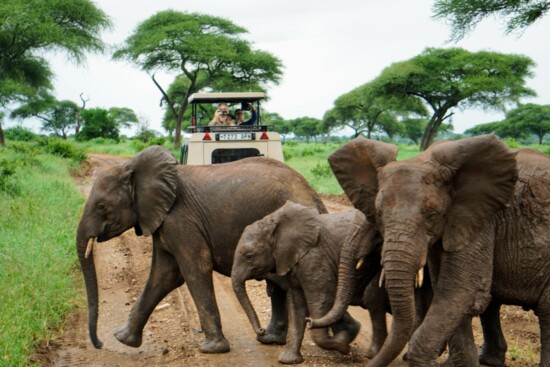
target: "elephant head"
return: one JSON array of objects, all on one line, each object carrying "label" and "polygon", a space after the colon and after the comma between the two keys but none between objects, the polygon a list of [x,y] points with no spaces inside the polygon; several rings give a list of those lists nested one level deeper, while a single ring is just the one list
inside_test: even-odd
[{"label": "elephant head", "polygon": [[97,279],[93,256],[93,246],[95,242],[103,242],[120,235],[127,230],[134,227],[137,235],[150,235],[157,230],[174,203],[176,195],[177,181],[176,160],[167,149],[160,147],[152,147],[145,150],[127,162],[102,173],[96,180],[92,188],[77,229],[76,238],[77,251],[87,290],[89,335],[95,348],[101,348],[102,344],[97,336],[98,298]]},{"label": "elephant head", "polygon": [[[385,366],[396,358],[410,338],[414,324],[414,287],[418,280],[416,276],[426,263],[428,252],[434,244],[441,243],[443,251],[452,252],[459,251],[473,242],[497,211],[504,209],[511,199],[517,179],[516,155],[491,134],[462,140],[440,142],[416,157],[402,161],[395,161],[397,150],[395,146],[359,137],[335,151],[328,159],[336,177],[353,204],[375,223],[383,237],[382,264],[393,316],[391,331],[381,351],[369,365],[374,366]],[[354,270],[350,265],[346,265],[341,269],[338,288],[348,286]],[[343,252],[355,250],[344,247]],[[337,299],[333,308],[339,307]]]},{"label": "elephant head", "polygon": [[300,260],[308,250],[317,244],[321,226],[318,210],[288,201],[282,207],[270,214],[246,227],[236,248],[231,276],[234,290],[257,335],[261,335],[264,331],[261,327],[257,316],[247,294],[245,284],[246,280],[265,276],[269,273],[275,272],[279,276],[285,276]]}]

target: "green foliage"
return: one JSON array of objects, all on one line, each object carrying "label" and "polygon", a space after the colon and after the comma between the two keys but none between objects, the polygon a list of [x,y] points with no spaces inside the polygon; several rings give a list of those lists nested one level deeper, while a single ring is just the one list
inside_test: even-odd
[{"label": "green foliage", "polygon": [[71,142],[59,139],[52,138],[50,139],[46,139],[40,142],[46,152],[50,154],[69,159],[79,164],[88,158],[87,157],[83,149],[78,147]]},{"label": "green foliage", "polygon": [[29,141],[36,140],[38,136],[29,129],[22,126],[13,126],[15,127],[8,128],[4,130],[6,140],[17,141],[24,141],[28,142]]},{"label": "green foliage", "polygon": [[111,25],[106,15],[91,0],[10,0],[0,2],[0,71],[0,105],[25,97],[34,95],[40,88],[51,89],[53,74],[46,59],[42,56],[45,52],[60,51],[76,62],[83,62],[86,52],[103,50],[104,45],[99,36],[103,30]]},{"label": "green foliage", "polygon": [[514,138],[510,137],[509,137],[505,139],[504,142],[508,147],[513,148],[519,148],[520,146],[520,145]]},{"label": "green foliage", "polygon": [[441,49],[427,48],[423,53],[406,61],[395,63],[384,69],[380,76],[372,82],[381,94],[394,96],[401,98],[408,96],[420,99],[432,109],[432,115],[424,131],[421,147],[424,151],[431,144],[444,121],[452,115],[452,109],[481,108],[485,110],[502,110],[507,104],[516,103],[519,99],[535,95],[534,91],[526,86],[526,78],[531,76],[534,63],[530,58],[520,55],[510,55],[487,51],[473,52],[458,48]]},{"label": "green foliage", "polygon": [[542,0],[525,0],[521,1],[499,0],[436,0],[433,6],[434,18],[449,21],[451,26],[451,40],[458,41],[473,31],[479,22],[488,17],[493,17],[500,18],[506,22],[506,33],[520,32],[532,24],[545,15],[550,8],[550,2]]},{"label": "green foliage", "polygon": [[403,131],[402,125],[398,121],[398,117],[406,117],[413,116],[420,117],[428,115],[428,111],[424,105],[419,99],[406,95],[399,96],[395,95],[380,93],[376,84],[370,82],[362,85],[338,97],[334,103],[334,108],[327,112],[324,119],[326,123],[333,127],[346,126],[354,130],[354,137],[363,134],[369,139],[374,132],[384,132],[390,137]]},{"label": "green foliage", "polygon": [[143,150],[148,147],[155,145],[159,145],[164,146],[165,142],[166,144],[166,139],[162,137],[155,137],[150,139],[146,142],[136,139],[132,141],[132,145],[136,153],[137,153]]},{"label": "green foliage", "polygon": [[104,138],[118,140],[119,138],[119,130],[116,121],[109,113],[109,111],[101,108],[96,108],[92,109],[85,109],[81,114],[83,121],[83,126],[81,132],[75,137],[79,141],[83,141],[101,137]]},{"label": "green foliage", "polygon": [[325,162],[326,163],[317,163],[311,170],[312,174],[317,177],[320,178],[329,177],[333,174],[331,168],[329,164]]},{"label": "green foliage", "polygon": [[[77,262],[74,247],[74,233],[82,206],[83,200],[68,173],[70,162],[54,156],[41,154],[36,165],[15,167],[16,173],[12,175],[17,181],[21,194],[14,196],[0,191],[0,276],[0,295],[2,311],[0,313],[0,366],[28,366],[28,356],[32,353],[37,341],[51,339],[62,323],[66,314],[79,300],[77,284],[73,270]],[[12,151],[1,151],[2,157],[10,161],[18,160]]]}]

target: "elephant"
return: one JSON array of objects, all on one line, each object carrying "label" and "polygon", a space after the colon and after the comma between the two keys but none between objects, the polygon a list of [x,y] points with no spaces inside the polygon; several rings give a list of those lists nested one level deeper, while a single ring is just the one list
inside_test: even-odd
[{"label": "elephant", "polygon": [[[289,199],[325,214],[326,209],[320,197],[300,174],[283,163],[264,157],[254,157],[223,164],[203,166],[179,166],[173,155],[164,147],[154,146],[144,150],[128,161],[99,175],[93,185],[81,217],[76,234],[76,247],[86,286],[88,307],[88,325],[90,338],[95,348],[102,348],[102,343],[97,337],[98,303],[97,277],[93,257],[94,242],[104,242],[134,227],[136,235],[153,236],[153,252],[150,273],[144,289],[132,308],[126,326],[116,331],[115,336],[121,342],[132,347],[139,347],[142,342],[143,329],[156,306],[168,293],[186,282],[197,309],[205,339],[198,348],[204,353],[226,353],[231,348],[222,331],[220,316],[215,299],[212,275],[213,270],[229,277],[233,262],[234,250],[245,227],[282,206]],[[284,291],[275,286],[272,296],[272,318],[267,331],[259,340],[264,343],[284,343],[286,339],[287,319]]]},{"label": "elephant", "polygon": [[[276,276],[287,285],[288,309],[290,317],[288,342],[286,348],[279,356],[279,363],[294,364],[304,362],[300,350],[305,330],[305,316],[319,317],[325,314],[333,304],[336,292],[337,274],[341,248],[346,242],[353,242],[360,256],[367,256],[375,246],[376,232],[358,209],[328,214],[320,214],[315,210],[289,200],[284,206],[252,224],[246,227],[236,248],[231,277],[234,291],[252,325],[255,332],[260,335],[264,332],[246,291],[245,282],[250,279]],[[346,311],[341,318],[332,323],[333,336],[329,336],[327,328],[312,330],[312,338],[317,345],[328,350],[336,350],[344,354],[350,353],[349,344],[359,332],[360,326]],[[363,293],[374,274],[365,271],[358,280],[359,284],[353,304],[365,307]],[[379,302],[374,302],[372,294],[365,297],[377,307]],[[382,318],[385,327],[385,313],[382,313]]]},{"label": "elephant", "polygon": [[[548,240],[550,233],[550,158],[539,152],[529,149],[510,150],[492,134],[452,141],[440,141],[415,157],[396,162],[397,146],[360,137],[348,142],[329,156],[329,164],[348,197],[380,231],[384,239],[382,247],[382,264],[393,316],[393,323],[386,343],[369,366],[386,366],[396,357],[410,338],[408,354],[410,366],[433,366],[439,352],[448,341],[453,366],[477,366],[480,360],[503,365],[506,346],[500,328],[498,312],[500,304],[511,304],[534,310],[539,319],[541,334],[540,366],[550,366],[550,246]],[[433,299],[425,319],[413,333],[414,315],[413,291],[418,272],[428,262],[433,284]],[[312,321],[321,327],[338,316],[339,302],[347,302],[353,292],[347,286],[354,273],[354,263],[341,262],[337,301],[325,317]],[[485,344],[479,356],[473,339],[471,317],[482,312],[483,331],[489,334],[492,342]],[[354,252],[353,248],[343,248],[343,252]],[[351,257],[342,255],[343,261]]]}]

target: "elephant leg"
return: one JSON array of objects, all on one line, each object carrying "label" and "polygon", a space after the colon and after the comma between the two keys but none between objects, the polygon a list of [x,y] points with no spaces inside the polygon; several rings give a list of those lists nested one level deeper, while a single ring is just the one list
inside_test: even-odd
[{"label": "elephant leg", "polygon": [[[492,247],[484,246],[480,241],[472,244],[466,249],[461,251],[440,253],[441,259],[439,266],[439,273],[436,279],[432,303],[423,322],[413,334],[407,354],[410,366],[426,366],[435,365],[435,361],[446,342],[450,339],[454,332],[463,333],[466,329],[466,319],[471,315],[481,314],[489,302],[492,272]],[[467,359],[467,366],[479,366],[478,355],[470,356],[468,352],[474,349],[470,346],[463,345],[464,350],[463,354]],[[470,339],[467,335],[459,335],[460,340],[468,344]],[[463,327],[458,328],[464,322]]]},{"label": "elephant leg", "polygon": [[367,358],[371,359],[379,352],[387,337],[386,308],[388,303],[387,296],[385,289],[378,287],[380,272],[367,286],[364,292],[362,301],[365,308],[369,311],[372,327],[372,331],[373,335],[371,344],[366,353]]},{"label": "elephant leg", "polygon": [[550,289],[546,289],[546,294],[542,296],[536,309],[536,313],[539,319],[540,333],[541,350],[540,365],[542,367],[550,367]]},{"label": "elephant leg", "polygon": [[288,326],[288,316],[286,304],[286,291],[270,280],[266,280],[268,296],[270,296],[272,308],[271,319],[266,329],[265,335],[257,336],[258,341],[264,344],[271,344],[284,345],[286,342]]},{"label": "elephant leg", "polygon": [[505,354],[507,350],[507,344],[502,331],[500,320],[500,303],[492,300],[484,313],[480,315],[480,319],[483,332],[484,342],[479,355],[479,360],[480,364],[492,366],[505,366]]},{"label": "elephant leg", "polygon": [[184,283],[184,279],[181,274],[177,262],[171,254],[154,246],[151,269],[145,288],[134,304],[129,315],[127,325],[117,330],[114,334],[117,340],[126,345],[133,347],[139,347],[142,342],[142,332],[151,314],[160,301],[169,293],[176,288]]},{"label": "elephant leg", "polygon": [[213,281],[213,265],[210,251],[209,251],[205,244],[195,255],[191,256],[188,254],[178,254],[177,259],[192,298],[195,304],[199,317],[200,324],[205,336],[205,341],[201,343],[199,350],[203,353],[227,353],[230,349],[230,345],[222,331],[221,319],[215,296]]},{"label": "elephant leg", "polygon": [[[347,312],[346,312],[341,320],[330,326],[334,335],[330,339],[330,347],[325,349],[329,349],[338,351],[343,354],[349,354],[351,349],[350,344],[357,336],[361,328],[361,324],[356,320]],[[312,329],[312,333],[315,329]]]},{"label": "elephant leg", "polygon": [[280,354],[278,359],[280,363],[287,364],[297,364],[303,362],[303,357],[300,351],[305,331],[305,319],[307,316],[307,308],[304,296],[299,289],[290,289],[287,293],[287,301],[290,325],[289,330],[288,341],[284,351]]},{"label": "elephant leg", "polygon": [[449,359],[452,363],[452,367],[468,367],[478,365],[478,351],[475,342],[472,329],[472,317],[467,315],[449,340]]}]

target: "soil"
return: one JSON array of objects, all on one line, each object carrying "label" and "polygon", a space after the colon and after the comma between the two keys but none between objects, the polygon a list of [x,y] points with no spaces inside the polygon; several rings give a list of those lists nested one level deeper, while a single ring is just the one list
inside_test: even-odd
[{"label": "soil", "polygon": [[[215,273],[214,278],[216,296],[221,315],[224,333],[231,345],[230,353],[214,355],[199,353],[198,346],[204,339],[194,304],[185,285],[172,292],[157,306],[144,330],[143,345],[138,348],[127,347],[116,340],[113,335],[114,331],[125,324],[132,305],[144,287],[149,271],[152,247],[151,238],[136,237],[132,229],[119,237],[94,246],[94,254],[98,275],[100,307],[98,334],[104,345],[102,349],[95,349],[88,338],[86,306],[85,302],[69,315],[61,333],[56,339],[43,342],[30,360],[46,367],[61,366],[121,367],[160,366],[278,366],[277,357],[284,347],[263,345],[256,341],[254,333],[232,290],[230,279]],[[507,366],[537,366],[540,353],[538,322],[533,313],[524,311],[517,307],[504,306],[501,315],[503,327],[508,343]],[[347,355],[322,350],[313,344],[307,332],[302,347],[302,353],[305,359],[303,366],[363,366],[369,362],[365,355],[371,340],[371,327],[367,311],[357,307],[350,307],[350,313],[363,325],[360,334],[352,344],[351,354]],[[122,163],[126,158],[92,153],[87,165],[74,174],[83,195],[87,196],[97,173],[113,165]],[[252,301],[264,326],[268,324],[270,305],[263,282],[251,281],[247,286]],[[345,210],[352,206],[344,195],[322,195],[329,212]],[[476,340],[481,345],[479,319],[474,320]],[[391,366],[406,366],[400,357]]]}]

